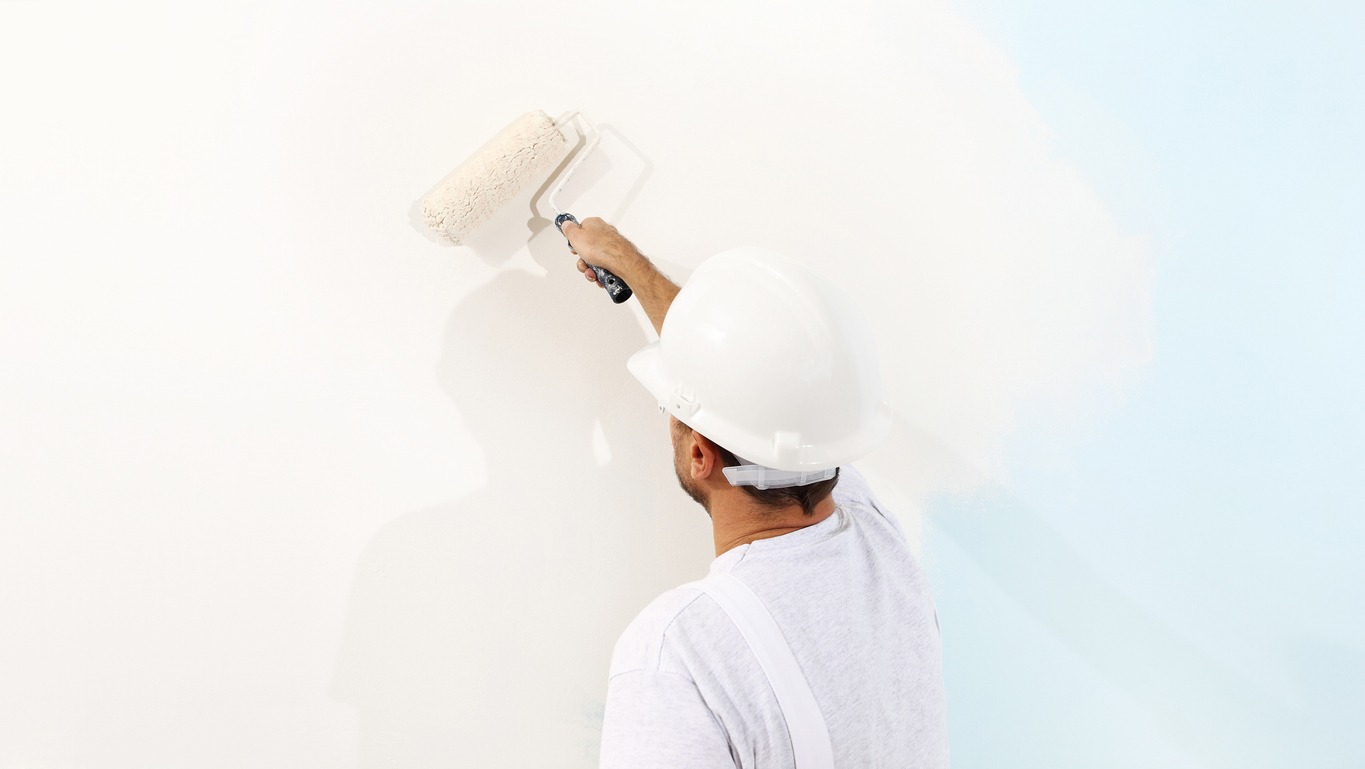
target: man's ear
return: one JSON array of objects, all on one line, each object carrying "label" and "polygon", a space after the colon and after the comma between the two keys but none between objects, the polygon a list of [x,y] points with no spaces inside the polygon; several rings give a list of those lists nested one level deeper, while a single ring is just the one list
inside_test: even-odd
[{"label": "man's ear", "polygon": [[691,430],[694,442],[691,459],[693,464],[693,477],[699,480],[704,480],[719,472],[722,463],[717,445],[699,432]]}]

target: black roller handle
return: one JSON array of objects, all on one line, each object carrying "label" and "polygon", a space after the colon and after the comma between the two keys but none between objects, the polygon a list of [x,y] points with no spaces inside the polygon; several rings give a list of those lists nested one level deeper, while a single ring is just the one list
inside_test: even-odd
[{"label": "black roller handle", "polygon": [[[588,265],[595,271],[598,282],[606,289],[612,301],[617,304],[627,301],[632,295],[632,291],[626,283],[611,272],[595,265]],[[572,221],[578,225],[578,220],[570,213],[560,213],[554,221],[557,228],[563,234],[562,225],[564,221]],[[572,250],[572,243],[568,244]],[[569,243],[566,235],[566,243]]]}]

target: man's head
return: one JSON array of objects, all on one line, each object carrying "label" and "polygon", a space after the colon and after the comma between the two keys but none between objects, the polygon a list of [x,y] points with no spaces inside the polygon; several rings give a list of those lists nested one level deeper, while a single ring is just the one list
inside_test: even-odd
[{"label": "man's head", "polygon": [[[725,251],[704,261],[670,303],[657,340],[631,356],[627,368],[654,395],[661,409],[711,441],[692,441],[703,457],[717,456],[704,474],[680,470],[684,488],[714,509],[709,490],[739,490],[735,497],[807,511],[811,498],[827,490],[816,485],[840,467],[865,455],[886,435],[892,413],[881,397],[880,376],[872,330],[853,298],[798,261],[763,248],[745,247]],[[740,465],[729,473],[712,472],[728,466]],[[783,485],[805,482],[814,488]]]},{"label": "man's head", "polygon": [[793,508],[799,509],[807,517],[814,515],[816,506],[831,494],[838,481],[837,468],[833,478],[808,485],[779,488],[759,489],[753,486],[733,486],[721,469],[742,464],[732,453],[670,415],[669,420],[671,437],[674,450],[675,472],[682,489],[711,515],[715,505],[722,500],[741,498],[755,504],[759,509],[777,514]]}]

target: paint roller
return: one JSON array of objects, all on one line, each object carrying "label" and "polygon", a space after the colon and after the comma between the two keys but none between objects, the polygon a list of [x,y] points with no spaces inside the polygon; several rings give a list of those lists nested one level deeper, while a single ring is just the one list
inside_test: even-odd
[{"label": "paint roller", "polygon": [[[584,159],[596,146],[600,137],[594,126],[578,112],[569,112],[552,120],[545,112],[537,110],[525,114],[509,125],[447,180],[423,200],[421,208],[428,226],[455,245],[460,245],[465,237],[548,168],[553,166],[567,154],[568,146],[561,128],[576,119],[586,126],[592,138],[549,196],[550,205],[556,211],[555,225],[562,235],[562,222],[579,220],[556,205],[556,197]],[[625,302],[633,293],[626,283],[609,271],[589,264],[614,303]]]}]

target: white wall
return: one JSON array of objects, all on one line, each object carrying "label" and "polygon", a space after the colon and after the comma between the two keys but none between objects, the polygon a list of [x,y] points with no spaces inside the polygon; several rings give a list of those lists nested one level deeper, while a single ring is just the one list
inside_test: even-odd
[{"label": "white wall", "polygon": [[1085,421],[1147,357],[1147,256],[1142,242],[1119,232],[1080,176],[1050,153],[1048,131],[1017,89],[1010,63],[944,2],[907,4],[447,4],[95,4],[11,2],[0,5],[0,66],[6,112],[0,154],[0,767],[461,766],[594,765],[611,644],[636,611],[662,590],[700,575],[713,555],[706,516],[675,487],[663,421],[623,364],[649,338],[636,306],[615,307],[579,277],[535,190],[529,190],[467,248],[438,247],[410,223],[413,202],[504,125],[527,109],[582,110],[606,131],[602,150],[564,197],[577,215],[608,217],[679,281],[708,254],[743,243],[786,249],[866,298],[900,420],[895,438],[865,465],[916,535],[925,496],[1006,475],[1000,447],[1020,403],[1046,404],[1062,435],[1083,434]]}]

